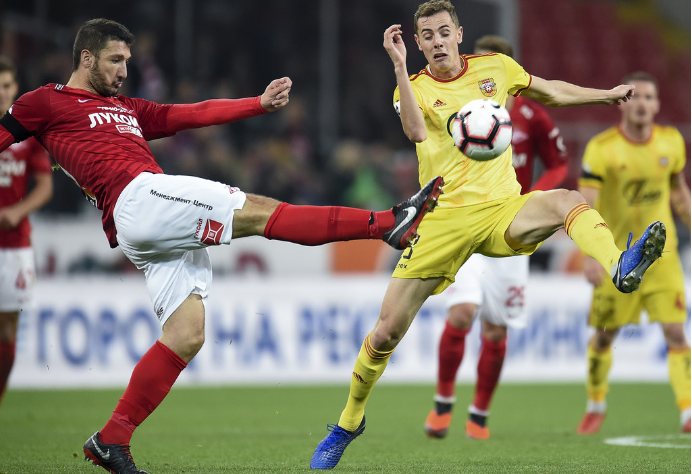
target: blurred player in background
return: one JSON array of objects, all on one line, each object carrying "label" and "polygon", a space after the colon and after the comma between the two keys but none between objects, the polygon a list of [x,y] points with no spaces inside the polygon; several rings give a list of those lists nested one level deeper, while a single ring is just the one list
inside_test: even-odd
[{"label": "blurred player in background", "polygon": [[[20,312],[30,306],[35,278],[34,256],[30,238],[31,230],[28,215],[42,206],[50,200],[53,190],[51,163],[49,155],[34,138],[12,145],[0,154],[0,403],[5,391],[7,382],[14,363],[17,330]],[[18,92],[15,67],[5,58],[0,58],[0,115],[4,115],[10,108]],[[30,176],[34,182],[32,190],[27,193]]]},{"label": "blurred player in background", "polygon": [[[445,292],[448,318],[440,340],[437,390],[434,398],[435,408],[431,410],[425,422],[425,431],[432,438],[442,438],[446,435],[451,422],[453,405],[455,401],[455,379],[464,355],[466,337],[476,316],[481,319],[481,347],[477,370],[478,375],[473,403],[469,407],[469,419],[466,424],[467,437],[486,440],[491,435],[486,425],[490,404],[500,376],[506,352],[507,327],[525,327],[527,315],[524,302],[524,293],[529,273],[529,257],[525,255],[505,258],[493,258],[474,253],[456,273],[456,280]],[[567,174],[567,155],[560,132],[542,106],[528,99],[508,95],[505,106],[509,112],[513,124],[512,147],[512,160],[522,194],[536,190],[550,190],[559,186]],[[474,54],[499,53],[513,58],[513,48],[505,39],[488,34],[475,42]],[[544,166],[544,171],[532,187],[534,158],[537,154]]]},{"label": "blurred player in background", "polygon": [[398,86],[394,94],[394,107],[399,114],[405,135],[416,144],[421,183],[440,174],[445,183],[438,210],[422,220],[415,247],[403,253],[393,273],[375,327],[365,338],[354,367],[347,403],[337,424],[327,425],[330,432],[315,449],[311,462],[313,469],[331,469],[338,463],[347,445],[365,430],[365,406],[374,386],[385,369],[393,351],[428,297],[441,292],[452,283],[458,270],[474,252],[493,257],[531,255],[547,237],[563,227],[580,249],[597,260],[611,275],[616,286],[623,292],[635,291],[643,273],[661,254],[665,240],[665,229],[662,223],[654,222],[630,249],[621,252],[599,213],[589,207],[579,192],[566,190],[538,191],[522,195],[512,163],[511,147],[496,159],[483,162],[467,159],[454,146],[449,127],[457,112],[470,100],[490,98],[504,105],[508,94],[528,96],[551,106],[598,104],[617,104],[629,100],[633,85],[620,85],[610,90],[589,89],[556,80],[549,81],[530,75],[512,59],[501,54],[459,56],[462,31],[454,7],[447,1],[430,1],[420,5],[414,17],[415,41],[429,64],[419,73],[409,77],[401,25],[393,25],[385,30],[383,45],[393,63]]},{"label": "blurred player in background", "polygon": [[620,106],[621,118],[619,124],[595,136],[587,145],[583,160],[583,173],[578,186],[589,204],[599,210],[610,227],[618,245],[627,245],[630,230],[638,232],[646,228],[648,219],[660,219],[669,230],[663,257],[651,267],[638,293],[622,296],[606,277],[603,270],[593,259],[587,257],[584,263],[585,275],[594,288],[589,320],[595,331],[588,347],[587,411],[577,429],[578,434],[597,434],[606,415],[607,378],[612,362],[612,344],[620,328],[628,324],[638,324],[643,309],[647,310],[649,322],[660,322],[668,348],[669,378],[681,416],[682,432],[690,433],[690,349],[683,327],[687,314],[684,277],[677,249],[678,242],[671,207],[680,220],[690,227],[690,192],[683,173],[686,161],[685,142],[679,131],[673,127],[657,125],[653,120],[660,109],[657,80],[646,72],[633,72],[622,80],[635,86],[633,98]]},{"label": "blurred player in background", "polygon": [[125,392],[105,427],[87,440],[83,448],[86,458],[116,474],[143,473],[136,468],[129,449],[133,432],[163,400],[181,372],[204,344],[205,306],[211,283],[211,266],[207,246],[230,243],[232,239],[255,235],[307,245],[318,245],[338,240],[381,239],[398,249],[404,249],[416,235],[416,228],[423,217],[434,205],[440,192],[435,178],[411,198],[389,210],[377,212],[341,207],[294,206],[261,196],[248,194],[228,185],[194,177],[164,175],[150,151],[146,140],[170,136],[181,130],[231,122],[278,110],[287,104],[292,83],[288,77],[272,81],[261,96],[237,100],[218,99],[192,104],[161,105],[150,101],[117,95],[126,77],[134,36],[121,24],[103,18],[88,21],[78,30],[73,49],[73,72],[67,84],[50,84],[21,96],[0,120],[0,151],[33,135],[53,156],[59,165],[81,188],[86,198],[103,212],[103,228],[112,247],[120,246],[126,256],[144,273],[154,309],[162,327],[162,336],[137,363]]}]

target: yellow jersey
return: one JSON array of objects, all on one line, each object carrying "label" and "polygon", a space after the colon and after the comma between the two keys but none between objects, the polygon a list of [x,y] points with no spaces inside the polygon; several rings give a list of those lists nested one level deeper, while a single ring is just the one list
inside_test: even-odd
[{"label": "yellow jersey", "polygon": [[[508,92],[516,96],[530,85],[531,76],[510,57],[497,53],[490,53],[481,55],[461,55],[462,72],[450,79],[440,79],[433,76],[428,66],[420,72],[409,77],[418,104],[423,113],[427,132],[427,139],[415,145],[419,162],[419,179],[422,186],[436,176],[444,176],[445,184],[439,202],[440,208],[466,206],[519,195],[521,190],[512,165],[511,146],[500,156],[492,160],[483,162],[472,160],[461,153],[454,145],[451,130],[452,123],[458,111],[467,103],[476,99],[490,98],[504,106]],[[394,109],[399,111],[400,92],[398,86],[394,93]]]},{"label": "yellow jersey", "polygon": [[666,251],[677,251],[678,242],[670,202],[670,189],[671,177],[683,170],[686,162],[686,151],[683,137],[675,127],[654,125],[651,137],[645,142],[632,142],[625,137],[617,126],[610,128],[592,138],[587,145],[583,158],[582,173],[579,184],[583,186],[599,188],[600,192],[595,207],[603,217],[614,235],[616,244],[621,248],[626,248],[629,232],[633,232],[635,236],[641,235],[649,224],[657,220],[663,222],[667,229]]}]

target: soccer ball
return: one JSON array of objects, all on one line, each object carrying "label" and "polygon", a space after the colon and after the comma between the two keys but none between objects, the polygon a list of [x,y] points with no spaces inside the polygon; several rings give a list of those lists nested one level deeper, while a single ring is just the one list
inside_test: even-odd
[{"label": "soccer ball", "polygon": [[485,99],[476,99],[463,106],[452,123],[452,134],[455,146],[466,156],[477,161],[487,161],[495,158],[503,153],[511,143],[512,133],[512,124],[509,113],[505,108],[493,100]]}]

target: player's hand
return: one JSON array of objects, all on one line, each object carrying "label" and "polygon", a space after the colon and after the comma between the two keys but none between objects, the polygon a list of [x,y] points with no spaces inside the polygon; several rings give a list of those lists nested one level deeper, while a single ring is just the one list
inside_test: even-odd
[{"label": "player's hand", "polygon": [[633,92],[635,85],[627,85],[623,84],[618,86],[614,88],[609,91],[611,98],[607,103],[619,105],[627,101],[632,98]]},{"label": "player's hand", "polygon": [[0,209],[0,228],[7,230],[11,230],[17,227],[22,220],[25,214],[14,208],[10,206]]},{"label": "player's hand", "polygon": [[384,33],[384,41],[383,45],[386,51],[387,51],[395,66],[401,65],[405,65],[406,59],[406,48],[402,36],[401,25],[395,24],[386,29]]},{"label": "player's hand", "polygon": [[291,79],[287,77],[283,77],[283,78],[272,81],[267,87],[265,91],[260,98],[260,102],[263,108],[269,112],[273,112],[287,105],[289,101],[289,95],[292,85]]},{"label": "player's hand", "polygon": [[603,282],[603,277],[606,272],[605,270],[599,262],[592,258],[587,256],[584,260],[584,273],[587,280],[595,287],[599,287]]}]

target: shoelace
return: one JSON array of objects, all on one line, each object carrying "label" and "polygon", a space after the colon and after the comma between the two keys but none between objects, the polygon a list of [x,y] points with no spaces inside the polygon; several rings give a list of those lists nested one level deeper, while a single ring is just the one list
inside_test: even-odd
[{"label": "shoelace", "polygon": [[336,424],[331,424],[331,423],[327,425],[327,430],[338,436],[343,440],[348,439],[349,435],[347,431],[340,427]]},{"label": "shoelace", "polygon": [[633,238],[633,234],[634,233],[630,232],[628,238],[627,246],[627,250],[629,250],[631,242]]}]

